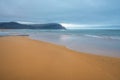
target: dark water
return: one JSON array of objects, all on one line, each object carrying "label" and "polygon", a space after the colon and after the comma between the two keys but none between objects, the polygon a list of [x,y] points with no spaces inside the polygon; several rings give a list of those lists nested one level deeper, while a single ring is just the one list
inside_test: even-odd
[{"label": "dark water", "polygon": [[0,31],[0,35],[4,35],[2,36],[9,35],[22,35],[26,34],[30,36],[29,37],[36,40],[40,40],[52,43],[59,45],[61,45],[65,46],[70,49],[82,52],[86,52],[91,54],[102,55],[107,56],[120,57],[120,30],[116,29],[89,29],[73,30],[29,30],[23,29],[25,30],[8,30]]}]

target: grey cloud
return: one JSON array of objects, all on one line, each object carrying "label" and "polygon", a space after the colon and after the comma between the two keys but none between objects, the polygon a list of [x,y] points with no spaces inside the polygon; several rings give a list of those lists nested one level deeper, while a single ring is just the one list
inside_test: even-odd
[{"label": "grey cloud", "polygon": [[120,7],[119,5],[120,1],[118,0],[83,0],[0,0],[0,21],[15,21],[20,20],[27,21],[31,21],[36,22],[34,21],[41,22],[66,22],[83,23],[106,23],[104,22],[111,23],[117,23],[118,25],[119,21],[118,23],[120,16]]}]

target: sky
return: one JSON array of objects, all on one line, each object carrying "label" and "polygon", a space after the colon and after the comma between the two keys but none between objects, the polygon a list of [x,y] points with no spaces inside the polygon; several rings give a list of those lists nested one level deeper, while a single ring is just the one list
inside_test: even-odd
[{"label": "sky", "polygon": [[120,0],[0,0],[0,22],[9,21],[19,21],[42,23],[49,23],[53,22],[62,23],[86,24],[120,24]]}]

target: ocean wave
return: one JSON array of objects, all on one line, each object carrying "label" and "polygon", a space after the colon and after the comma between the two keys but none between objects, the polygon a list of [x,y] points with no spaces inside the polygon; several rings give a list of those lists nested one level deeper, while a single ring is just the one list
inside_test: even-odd
[{"label": "ocean wave", "polygon": [[120,40],[120,36],[108,36],[96,35],[92,35],[86,34],[83,36],[90,37],[97,38],[106,39],[119,40]]},{"label": "ocean wave", "polygon": [[0,36],[30,36],[28,34],[15,32],[0,32]]}]

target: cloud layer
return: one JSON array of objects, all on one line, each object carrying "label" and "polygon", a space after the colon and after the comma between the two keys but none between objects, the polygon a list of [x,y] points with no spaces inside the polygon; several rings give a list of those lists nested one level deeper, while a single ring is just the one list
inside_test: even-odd
[{"label": "cloud layer", "polygon": [[119,24],[120,14],[120,7],[119,5],[120,1],[118,0],[0,0],[0,21],[23,21],[40,22],[54,22],[79,23],[92,24],[96,23],[107,24]]}]

